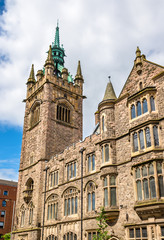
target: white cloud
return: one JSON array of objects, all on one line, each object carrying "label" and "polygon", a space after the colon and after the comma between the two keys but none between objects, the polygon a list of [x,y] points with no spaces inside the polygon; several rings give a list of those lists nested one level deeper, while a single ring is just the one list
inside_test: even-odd
[{"label": "white cloud", "polygon": [[35,72],[43,66],[46,58],[46,52],[50,43],[54,40],[55,30],[57,19],[59,19],[60,33],[60,39],[64,46],[67,56],[65,65],[73,75],[75,74],[78,60],[81,59],[82,71],[85,79],[84,94],[88,97],[84,102],[84,135],[90,134],[94,124],[94,114],[98,104],[102,99],[108,79],[108,75],[110,75],[117,94],[119,94],[133,65],[137,45],[139,45],[143,53],[147,55],[151,61],[164,65],[164,38],[163,27],[164,17],[163,13],[164,5],[164,0],[109,0],[30,0],[26,1],[18,0],[7,0],[7,11],[0,18],[0,27],[1,31],[0,40],[0,56],[5,55],[11,60],[8,62],[1,62],[0,67],[0,121],[7,122],[14,125],[23,125],[24,107],[22,101],[26,95],[26,83],[32,63],[35,65]]},{"label": "white cloud", "polygon": [[0,179],[9,180],[18,181],[18,171],[13,169],[2,168],[0,172]]}]

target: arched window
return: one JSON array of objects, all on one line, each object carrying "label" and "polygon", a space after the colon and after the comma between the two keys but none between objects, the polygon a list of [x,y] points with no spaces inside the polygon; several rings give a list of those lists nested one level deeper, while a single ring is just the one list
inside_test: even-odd
[{"label": "arched window", "polygon": [[70,232],[66,233],[63,237],[63,240],[77,240],[77,235],[76,234],[72,232]]},{"label": "arched window", "polygon": [[39,121],[40,115],[40,105],[41,104],[37,103],[35,105],[31,110],[31,127],[35,126]]},{"label": "arched window", "polygon": [[145,130],[146,138],[146,146],[149,147],[151,146],[151,141],[150,130],[148,126]]},{"label": "arched window", "polygon": [[47,240],[58,240],[57,236],[53,235],[49,235],[46,239]]},{"label": "arched window", "polygon": [[64,197],[64,216],[72,215],[73,214],[77,214],[78,208],[78,190],[75,188],[69,188],[66,192],[65,190]]},{"label": "arched window", "polygon": [[148,110],[147,105],[147,101],[145,97],[143,100],[143,114],[147,112]]},{"label": "arched window", "polygon": [[95,210],[95,184],[93,182],[89,182],[87,185],[86,190],[87,188],[87,210],[88,212],[91,211]]},{"label": "arched window", "polygon": [[20,225],[22,228],[24,226],[25,222],[25,209],[24,205],[22,205],[20,211],[21,218]]},{"label": "arched window", "polygon": [[131,119],[135,118],[136,116],[135,110],[135,106],[134,103],[131,107]]},{"label": "arched window", "polygon": [[144,149],[145,148],[144,143],[144,139],[143,130],[141,130],[140,129],[139,134],[140,148],[140,149]]},{"label": "arched window", "polygon": [[137,133],[134,133],[133,138],[133,146],[134,152],[138,151],[138,138]]},{"label": "arched window", "polygon": [[116,177],[114,176],[110,176],[108,175],[104,177],[103,182],[104,198],[104,204],[105,208],[107,206],[115,206],[117,205],[116,196]]},{"label": "arched window", "polygon": [[141,81],[139,84],[140,91],[143,87],[143,85]]},{"label": "arched window", "polygon": [[26,183],[26,189],[29,190],[33,190],[34,182],[32,178],[29,178],[27,182]]},{"label": "arched window", "polygon": [[154,144],[155,146],[159,146],[159,142],[158,133],[158,127],[157,126],[153,126],[153,132],[154,140]]},{"label": "arched window", "polygon": [[29,217],[28,222],[29,220],[29,224],[30,226],[33,222],[33,209],[34,207],[32,202],[30,202],[28,207],[29,209]]},{"label": "arched window", "polygon": [[141,108],[141,104],[139,100],[137,103],[137,116],[140,116],[142,113]]},{"label": "arched window", "polygon": [[152,95],[150,98],[151,111],[155,111],[155,104],[154,97]]},{"label": "arched window", "polygon": [[49,196],[46,202],[47,206],[47,220],[57,220],[58,218],[58,195],[54,194],[53,194]]},{"label": "arched window", "polygon": [[104,116],[102,116],[102,132],[104,132]]},{"label": "arched window", "polygon": [[70,123],[70,111],[66,106],[60,105],[62,106],[57,105],[57,109],[56,116],[57,120],[60,120],[65,122]]}]

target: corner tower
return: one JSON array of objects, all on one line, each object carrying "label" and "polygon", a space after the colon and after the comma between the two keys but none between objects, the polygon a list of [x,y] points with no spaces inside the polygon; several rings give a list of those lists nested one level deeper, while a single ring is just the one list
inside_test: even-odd
[{"label": "corner tower", "polygon": [[[34,65],[32,65],[30,75],[27,81],[27,95],[24,101],[26,103],[25,112],[23,134],[22,147],[19,174],[19,178],[16,213],[14,231],[14,239],[23,239],[21,233],[26,229],[28,237],[24,239],[32,239],[36,240],[40,239],[43,213],[43,202],[42,195],[44,183],[44,170],[46,166],[46,162],[50,160],[51,157],[63,151],[67,147],[76,142],[82,139],[82,116],[83,92],[83,78],[81,73],[75,81],[64,66],[64,57],[65,55],[64,48],[60,46],[59,37],[59,26],[57,25],[56,29],[55,40],[49,47],[48,55],[42,70],[38,70],[35,79],[34,69]],[[32,224],[29,224],[29,210],[33,217]]]}]

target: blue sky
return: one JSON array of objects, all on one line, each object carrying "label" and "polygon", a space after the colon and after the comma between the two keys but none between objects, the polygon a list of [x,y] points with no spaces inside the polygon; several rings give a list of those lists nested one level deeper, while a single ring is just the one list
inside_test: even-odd
[{"label": "blue sky", "polygon": [[26,1],[18,0],[5,0],[5,10],[4,9],[4,1],[0,0],[0,178],[17,180],[21,147],[22,132],[25,106],[22,100],[26,98],[26,82],[29,76],[31,65],[34,64],[35,73],[40,69],[42,69],[47,57],[47,50],[54,39],[57,20],[59,18],[60,37],[60,41],[66,51],[65,66],[74,77],[76,73],[78,60],[81,60],[82,73],[85,81],[84,88],[84,95],[88,96],[84,101],[84,106],[83,110],[84,118],[84,137],[90,135],[94,128],[94,114],[100,101],[102,100],[108,80],[109,74],[117,96],[118,96],[133,66],[137,46],[140,47],[142,54],[145,54],[147,59],[164,66],[164,33],[163,28],[164,16],[163,12],[164,6],[164,0],[94,0],[30,0]]}]

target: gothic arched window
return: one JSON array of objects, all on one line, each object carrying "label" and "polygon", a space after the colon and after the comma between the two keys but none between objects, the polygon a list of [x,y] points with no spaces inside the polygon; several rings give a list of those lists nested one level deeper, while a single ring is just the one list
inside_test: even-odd
[{"label": "gothic arched window", "polygon": [[64,192],[64,216],[72,215],[73,214],[77,214],[78,208],[78,190],[75,188],[69,188],[68,190]]},{"label": "gothic arched window", "polygon": [[86,190],[87,196],[87,210],[88,212],[91,211],[95,210],[95,188],[96,188],[94,183],[93,182],[89,182],[89,184],[88,182],[86,188],[87,192]]},{"label": "gothic arched window", "polygon": [[22,205],[20,211],[21,218],[20,225],[22,228],[24,226],[25,222],[25,209],[24,205]]},{"label": "gothic arched window", "polygon": [[31,127],[35,126],[39,121],[40,115],[40,105],[41,104],[37,103],[32,107],[31,112]]},{"label": "gothic arched window", "polygon": [[150,99],[151,111],[155,111],[155,101],[153,96],[151,96]]},{"label": "gothic arched window", "polygon": [[57,220],[58,218],[58,195],[54,194],[53,194],[49,197],[48,198],[46,202],[47,206],[47,220]]},{"label": "gothic arched window", "polygon": [[147,112],[148,110],[147,105],[147,101],[145,97],[143,100],[143,114]]},{"label": "gothic arched window", "polygon": [[34,207],[32,202],[30,202],[28,207],[29,209],[29,225],[31,225],[33,221],[33,209]]},{"label": "gothic arched window", "polygon": [[63,237],[63,240],[77,240],[77,234],[76,234],[72,232],[70,232],[66,233]]},{"label": "gothic arched window", "polygon": [[141,104],[139,100],[137,103],[137,116],[140,116],[142,113],[141,108]]},{"label": "gothic arched window", "polygon": [[131,107],[131,119],[135,118],[136,116],[135,110],[135,106],[134,103]]}]

